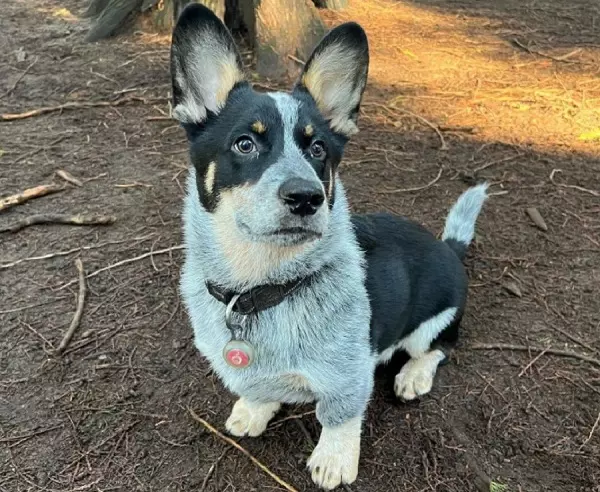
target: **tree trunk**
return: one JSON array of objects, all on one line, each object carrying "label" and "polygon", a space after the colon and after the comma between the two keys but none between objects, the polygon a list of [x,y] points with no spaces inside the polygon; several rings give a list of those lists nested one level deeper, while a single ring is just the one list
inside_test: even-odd
[{"label": "tree trunk", "polygon": [[314,5],[308,0],[254,0],[255,6],[254,16],[255,24],[255,34],[254,45],[258,71],[260,75],[271,78],[278,78],[286,76],[296,76],[301,67],[299,61],[306,61],[314,47],[325,34],[325,28]]},{"label": "tree trunk", "polygon": [[119,32],[129,19],[135,18],[144,12],[150,11],[151,22],[159,31],[168,32],[173,28],[175,20],[186,4],[193,2],[202,3],[210,8],[223,20],[225,16],[225,0],[91,0],[84,15],[92,19],[92,26],[86,37],[86,41],[95,41],[109,37]]},{"label": "tree trunk", "polygon": [[92,18],[92,25],[87,37],[87,41],[95,41],[118,33],[128,21],[144,12],[150,12],[147,16],[154,27],[163,32],[170,32],[179,14],[187,4],[194,2],[201,3],[209,7],[233,31],[246,31],[247,38],[255,53],[258,71],[260,75],[270,78],[292,77],[297,75],[302,64],[309,57],[312,50],[325,33],[325,27],[314,4],[338,6],[344,5],[347,0],[90,0],[86,15]]}]

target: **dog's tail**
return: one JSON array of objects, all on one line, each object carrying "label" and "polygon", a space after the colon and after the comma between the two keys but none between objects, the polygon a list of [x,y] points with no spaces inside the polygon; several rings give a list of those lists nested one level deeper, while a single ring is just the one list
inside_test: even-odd
[{"label": "dog's tail", "polygon": [[475,233],[475,224],[484,202],[487,198],[487,182],[479,185],[472,187],[463,193],[452,207],[446,220],[442,238],[458,256],[461,260],[465,257],[467,249],[473,238]]}]

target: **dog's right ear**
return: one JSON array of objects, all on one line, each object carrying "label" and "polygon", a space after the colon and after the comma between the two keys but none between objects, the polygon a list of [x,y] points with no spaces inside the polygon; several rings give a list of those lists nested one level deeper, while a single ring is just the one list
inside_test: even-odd
[{"label": "dog's right ear", "polygon": [[217,114],[225,104],[228,96],[233,87],[244,80],[243,69],[240,56],[235,46],[233,38],[218,17],[208,8],[200,4],[192,3],[181,12],[173,32],[171,48],[171,69],[174,118],[184,124],[202,123],[210,113]]}]

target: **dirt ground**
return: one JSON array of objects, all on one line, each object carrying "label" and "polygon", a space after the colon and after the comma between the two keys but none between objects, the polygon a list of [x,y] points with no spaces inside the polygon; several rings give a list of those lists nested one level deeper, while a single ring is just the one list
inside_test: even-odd
[{"label": "dirt ground", "polygon": [[[487,178],[493,193],[478,223],[478,237],[467,259],[471,295],[458,348],[439,374],[433,392],[414,404],[395,402],[391,384],[394,370],[382,371],[365,425],[359,479],[347,491],[483,491],[524,491],[600,491],[600,138],[600,6],[595,0],[566,2],[506,0],[355,0],[346,13],[324,15],[331,25],[351,18],[365,25],[372,49],[371,75],[360,122],[361,132],[350,144],[341,170],[355,211],[385,209],[413,217],[439,233],[449,206],[469,183]],[[284,490],[253,463],[191,418],[189,408],[221,430],[233,400],[193,347],[191,330],[178,297],[180,215],[186,171],[185,134],[168,117],[168,46],[165,38],[144,32],[93,45],[83,43],[82,2],[75,0],[4,0],[0,16],[0,113],[15,113],[77,101],[78,106],[0,124],[0,196],[5,196],[42,183],[65,183],[54,173],[64,169],[84,183],[0,213],[0,228],[36,213],[109,214],[118,219],[110,226],[39,225],[0,234],[0,491],[198,491],[259,491]],[[314,490],[303,466],[320,429],[310,407],[286,408],[260,439],[241,439],[240,444],[298,491]],[[80,257],[89,280],[81,324],[61,357],[53,354],[74,317],[78,289],[75,259]],[[547,224],[547,232],[536,226],[525,211],[535,206]],[[112,105],[88,107],[102,100]]]}]

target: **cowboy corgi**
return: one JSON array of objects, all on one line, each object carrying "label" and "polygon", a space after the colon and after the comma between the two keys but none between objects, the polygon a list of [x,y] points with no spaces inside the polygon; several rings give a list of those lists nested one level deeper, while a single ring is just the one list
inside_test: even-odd
[{"label": "cowboy corgi", "polygon": [[467,297],[467,277],[462,261],[474,234],[475,223],[486,197],[486,184],[466,190],[450,211],[441,241],[410,220],[386,214],[352,215],[337,171],[346,142],[357,132],[357,116],[368,73],[369,54],[366,34],[357,23],[345,23],[332,30],[314,50],[292,92],[257,93],[245,78],[240,58],[229,31],[209,9],[194,3],[183,10],[174,29],[171,51],[173,113],[187,133],[191,163],[184,214],[185,257],[180,288],[194,331],[196,345],[229,390],[239,397],[225,425],[233,436],[259,436],[283,403],[316,402],[316,415],[323,429],[308,464],[314,483],[327,490],[357,478],[362,421],[373,387],[375,367],[389,360],[396,351],[405,350],[411,358],[395,378],[395,394],[409,401],[430,391],[437,367],[445,357],[436,342],[455,338]]}]

